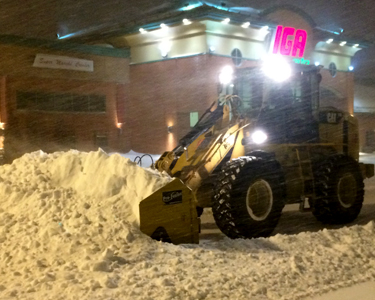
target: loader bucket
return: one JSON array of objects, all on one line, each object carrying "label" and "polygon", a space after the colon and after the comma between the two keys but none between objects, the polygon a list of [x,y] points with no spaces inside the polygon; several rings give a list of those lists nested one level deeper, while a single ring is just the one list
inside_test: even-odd
[{"label": "loader bucket", "polygon": [[158,190],[148,197],[141,201],[139,206],[140,212],[140,230],[147,235],[155,239],[175,244],[190,243],[199,243],[199,234],[200,220],[197,215],[196,206],[196,201],[194,193],[187,186],[183,184],[181,180],[176,178],[168,184]]}]

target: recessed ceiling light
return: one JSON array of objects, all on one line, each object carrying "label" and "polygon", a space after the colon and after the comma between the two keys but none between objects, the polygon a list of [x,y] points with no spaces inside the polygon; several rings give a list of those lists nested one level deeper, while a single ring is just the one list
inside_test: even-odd
[{"label": "recessed ceiling light", "polygon": [[242,24],[241,27],[246,28],[248,28],[250,26],[250,22],[246,22]]},{"label": "recessed ceiling light", "polygon": [[226,18],[221,22],[224,24],[228,24],[230,22],[230,18]]}]

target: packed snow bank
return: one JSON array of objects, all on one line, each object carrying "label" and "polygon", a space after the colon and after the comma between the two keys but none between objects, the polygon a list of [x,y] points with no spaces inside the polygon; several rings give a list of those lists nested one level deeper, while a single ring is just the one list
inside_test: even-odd
[{"label": "packed snow bank", "polygon": [[[111,215],[114,210],[118,216],[131,223],[138,223],[139,219],[138,205],[140,201],[170,181],[170,177],[159,172],[148,169],[140,168],[128,159],[116,154],[110,156],[100,150],[96,152],[85,153],[73,151],[50,154],[46,154],[40,151],[25,155],[11,164],[2,166],[0,176],[0,198],[9,200],[2,204],[3,209],[17,205],[14,209],[19,213],[21,209],[34,209],[41,215],[53,207],[56,213],[66,214],[65,206],[69,211],[79,210],[80,201],[84,202],[85,207],[92,206],[99,209],[102,214]],[[69,203],[76,197],[81,198],[75,203]],[[94,209],[84,211],[89,213]],[[83,218],[88,215],[82,214]]]},{"label": "packed snow bank", "polygon": [[109,156],[101,151],[86,153],[72,151],[64,153],[46,154],[42,152],[28,154],[8,165],[0,166],[0,299],[95,299],[260,299],[300,299],[342,287],[375,279],[375,224],[371,221],[368,225],[287,236],[277,235],[268,239],[238,240],[225,239],[219,242],[205,242],[198,245],[184,245],[176,246],[154,241],[139,232],[137,214],[139,201],[170,180],[168,176],[138,166],[120,155]]}]

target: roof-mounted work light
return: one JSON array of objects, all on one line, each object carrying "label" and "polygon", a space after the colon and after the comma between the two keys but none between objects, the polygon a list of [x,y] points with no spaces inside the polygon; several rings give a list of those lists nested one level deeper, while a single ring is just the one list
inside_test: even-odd
[{"label": "roof-mounted work light", "polygon": [[262,68],[266,76],[267,76],[277,82],[282,82],[286,80],[290,77],[292,72],[291,70],[291,66],[286,62],[282,56],[276,55],[271,55],[264,59],[263,64],[263,68]]},{"label": "roof-mounted work light", "polygon": [[220,83],[225,85],[226,84],[230,84],[228,83],[232,82],[233,76],[233,68],[232,68],[229,66],[225,66],[221,71],[219,75],[219,79]]}]

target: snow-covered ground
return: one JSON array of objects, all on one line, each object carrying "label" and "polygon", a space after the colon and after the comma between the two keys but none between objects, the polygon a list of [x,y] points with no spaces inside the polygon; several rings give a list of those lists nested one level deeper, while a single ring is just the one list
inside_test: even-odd
[{"label": "snow-covered ground", "polygon": [[[107,154],[101,151],[86,153],[75,151],[50,154],[36,152],[28,154],[8,165],[0,166],[0,299],[106,299],[270,299],[311,299],[315,300],[334,299],[375,299],[375,225],[374,180],[366,180],[366,198],[364,208],[359,218],[350,226],[325,229],[308,213],[300,213],[292,207],[285,211],[273,237],[249,240],[230,240],[218,232],[210,221],[210,213],[208,209],[204,214],[200,245],[174,245],[153,241],[138,230],[138,202],[169,181],[170,177],[132,163],[134,152],[127,155]],[[375,162],[374,156],[362,158]]]}]

